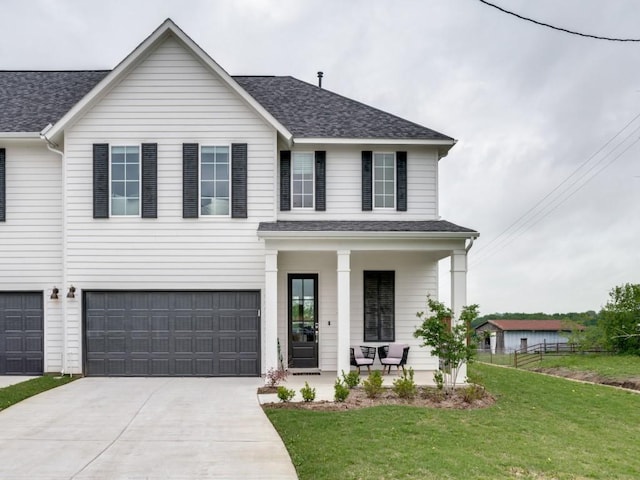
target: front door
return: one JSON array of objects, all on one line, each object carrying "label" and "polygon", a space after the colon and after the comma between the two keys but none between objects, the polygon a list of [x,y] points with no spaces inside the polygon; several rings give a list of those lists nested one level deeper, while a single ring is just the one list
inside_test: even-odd
[{"label": "front door", "polygon": [[318,325],[317,292],[318,274],[288,274],[288,314],[289,336],[289,355],[290,359],[289,366],[293,368],[318,368]]}]

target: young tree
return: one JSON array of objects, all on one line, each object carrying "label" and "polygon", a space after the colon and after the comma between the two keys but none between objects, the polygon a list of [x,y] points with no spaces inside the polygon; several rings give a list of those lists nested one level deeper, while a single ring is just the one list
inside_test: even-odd
[{"label": "young tree", "polygon": [[607,347],[619,353],[640,354],[640,284],[626,284],[614,287],[610,292],[610,299],[600,313],[599,326],[604,335]]},{"label": "young tree", "polygon": [[417,317],[421,319],[422,323],[414,333],[414,337],[422,339],[422,346],[431,347],[431,354],[439,357],[442,367],[441,372],[445,381],[445,388],[449,391],[455,387],[460,370],[463,365],[471,361],[475,353],[475,342],[469,340],[469,331],[471,322],[478,316],[478,305],[465,306],[462,310],[459,321],[455,325],[451,325],[453,311],[442,303],[428,296],[427,303],[431,315],[427,316],[426,312],[418,312]]}]

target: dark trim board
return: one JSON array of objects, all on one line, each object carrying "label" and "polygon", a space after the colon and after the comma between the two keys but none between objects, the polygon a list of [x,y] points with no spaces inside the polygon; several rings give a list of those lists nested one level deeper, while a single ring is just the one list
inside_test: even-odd
[{"label": "dark trim board", "polygon": [[94,290],[83,292],[83,371],[90,376],[260,376],[260,291],[248,290]]}]

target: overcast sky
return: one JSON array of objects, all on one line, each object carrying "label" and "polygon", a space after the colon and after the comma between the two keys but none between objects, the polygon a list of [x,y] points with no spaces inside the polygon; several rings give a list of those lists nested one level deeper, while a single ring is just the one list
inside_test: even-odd
[{"label": "overcast sky", "polygon": [[[482,235],[470,251],[468,301],[480,304],[481,313],[519,311],[552,313],[601,309],[612,287],[627,282],[640,283],[640,143],[640,118],[633,120],[640,112],[640,43],[595,40],[563,33],[522,21],[474,0],[208,0],[0,0],[0,69],[111,69],[169,16],[231,75],[254,74],[290,75],[315,84],[317,70],[324,70],[324,87],[455,137],[459,142],[440,163],[440,214],[446,220],[478,230]],[[640,9],[637,0],[491,0],[502,7],[537,20],[587,34],[621,38],[640,38]],[[441,266],[441,298],[448,300],[448,262]]]}]

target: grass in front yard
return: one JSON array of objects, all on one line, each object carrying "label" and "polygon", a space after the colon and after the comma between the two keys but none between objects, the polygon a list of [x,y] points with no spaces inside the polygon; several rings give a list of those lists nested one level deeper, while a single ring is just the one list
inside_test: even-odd
[{"label": "grass in front yard", "polygon": [[593,372],[604,377],[611,379],[640,378],[640,356],[634,355],[605,355],[587,354],[579,355],[561,356],[559,357],[547,356],[543,358],[542,362],[532,364],[532,367],[539,368],[566,368],[571,370],[587,372]]},{"label": "grass in front yard", "polygon": [[0,389],[0,411],[1,411],[25,399],[51,389],[68,383],[76,378],[67,376],[61,378],[48,375],[39,377],[6,387]]},{"label": "grass in front yard", "polygon": [[470,373],[482,376],[488,390],[498,398],[496,404],[488,409],[460,411],[397,406],[383,406],[344,412],[324,412],[301,410],[265,410],[288,448],[301,480],[342,479],[552,479],[609,478],[623,479],[640,478],[640,395],[595,385],[576,383],[564,379],[539,375],[531,372],[474,364]]}]

